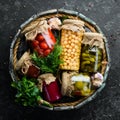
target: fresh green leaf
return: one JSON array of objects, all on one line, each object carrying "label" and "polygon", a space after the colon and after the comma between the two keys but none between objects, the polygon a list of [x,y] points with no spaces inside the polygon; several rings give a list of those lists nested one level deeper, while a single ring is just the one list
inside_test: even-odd
[{"label": "fresh green leaf", "polygon": [[35,84],[35,83],[29,80],[25,77],[24,77],[20,80],[12,82],[11,86],[17,89],[17,92],[15,98],[16,96],[16,101],[21,103],[25,106],[32,106],[37,105],[38,101],[41,99],[40,95],[40,91]]},{"label": "fresh green leaf", "polygon": [[42,73],[50,73],[48,72],[55,74],[56,74],[59,67],[59,66],[62,62],[59,58],[60,55],[62,51],[62,47],[60,45],[56,44],[54,47],[54,50],[46,57],[40,57],[37,55],[38,54],[34,52],[31,57],[32,57],[32,59],[38,67],[40,67]]},{"label": "fresh green leaf", "polygon": [[65,15],[61,17],[60,17],[62,24],[65,19],[69,19],[70,18],[66,15]]}]

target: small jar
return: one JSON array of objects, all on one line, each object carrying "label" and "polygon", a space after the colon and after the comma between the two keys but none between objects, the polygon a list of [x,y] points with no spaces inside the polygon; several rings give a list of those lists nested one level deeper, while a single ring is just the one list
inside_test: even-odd
[{"label": "small jar", "polygon": [[45,81],[43,81],[43,93],[45,100],[47,100],[49,102],[54,102],[60,99],[61,98],[61,94],[57,83],[57,80],[56,80],[52,82],[48,84],[47,85]]},{"label": "small jar", "polygon": [[30,65],[27,72],[27,76],[33,78],[37,78],[38,77],[40,73],[40,69],[36,66],[35,65],[31,65],[31,67]]},{"label": "small jar", "polygon": [[71,79],[74,84],[74,89],[72,93],[73,96],[89,96],[91,93],[91,88],[90,77],[87,75],[80,73],[82,74],[79,74],[74,76],[73,75]]}]

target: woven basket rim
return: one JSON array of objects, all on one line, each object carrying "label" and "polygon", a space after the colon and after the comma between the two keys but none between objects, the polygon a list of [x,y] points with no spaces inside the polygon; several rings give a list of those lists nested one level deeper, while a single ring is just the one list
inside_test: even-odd
[{"label": "woven basket rim", "polygon": [[[105,50],[106,54],[106,58],[108,62],[108,63],[104,69],[104,81],[103,85],[99,88],[91,95],[87,98],[81,102],[78,101],[77,103],[75,100],[75,104],[65,103],[63,106],[63,103],[61,107],[59,103],[59,106],[58,106],[54,104],[54,107],[52,108],[45,107],[40,105],[40,107],[42,107],[49,110],[62,110],[77,109],[84,105],[85,104],[90,101],[97,96],[98,93],[104,88],[106,83],[105,82],[107,78],[110,67],[110,58],[108,44],[107,40],[105,36],[97,24],[93,21],[82,14],[78,12],[69,10],[61,9],[54,9],[50,10],[42,12],[36,14],[31,17],[21,25],[12,42],[10,47],[10,51],[9,66],[9,72],[13,81],[14,81],[18,78],[15,76],[17,76],[15,72],[14,71],[14,66],[17,60],[16,54],[17,54],[16,52],[18,48],[20,41],[19,36],[23,31],[24,33],[24,28],[35,20],[39,19],[40,18],[45,18],[45,16],[56,16],[54,15],[58,16],[67,14],[69,17],[73,17],[75,18],[76,16],[76,19],[80,19],[84,21],[86,26],[90,28],[92,32],[97,32],[103,34],[104,38]],[[67,106],[65,105],[68,104]]]}]

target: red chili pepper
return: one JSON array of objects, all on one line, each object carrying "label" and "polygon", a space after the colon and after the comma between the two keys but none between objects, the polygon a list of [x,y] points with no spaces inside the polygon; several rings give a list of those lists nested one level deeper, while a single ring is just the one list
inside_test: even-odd
[{"label": "red chili pepper", "polygon": [[48,30],[50,37],[55,45],[56,41],[56,40],[51,30],[49,28]]}]

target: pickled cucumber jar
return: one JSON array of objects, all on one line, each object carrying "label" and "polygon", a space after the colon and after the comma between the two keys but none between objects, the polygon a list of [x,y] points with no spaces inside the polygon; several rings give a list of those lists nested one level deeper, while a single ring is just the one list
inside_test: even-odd
[{"label": "pickled cucumber jar", "polygon": [[102,55],[102,49],[97,47],[97,46],[90,47],[89,45],[82,45],[81,56],[81,66],[80,70],[84,72],[91,72],[89,73],[94,72],[95,72],[99,71],[99,73],[101,69]]}]

